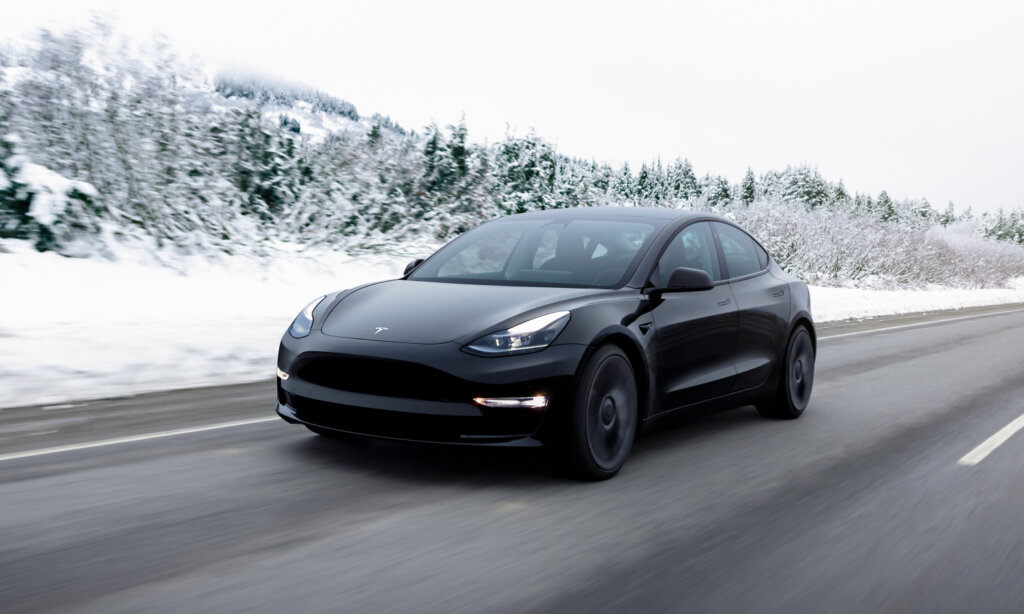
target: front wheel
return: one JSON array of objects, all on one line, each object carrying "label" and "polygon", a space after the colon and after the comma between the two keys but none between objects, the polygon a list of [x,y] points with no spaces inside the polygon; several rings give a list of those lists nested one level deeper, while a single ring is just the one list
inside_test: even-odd
[{"label": "front wheel", "polygon": [[810,398],[813,384],[814,374],[815,352],[808,329],[801,325],[794,330],[788,342],[783,365],[775,394],[756,406],[758,411],[762,416],[781,419],[794,419],[800,417],[806,408]]},{"label": "front wheel", "polygon": [[625,354],[616,346],[604,346],[595,352],[586,365],[579,380],[568,426],[565,460],[571,472],[578,477],[591,480],[602,480],[614,476],[621,468],[629,454],[636,434],[638,414],[638,392],[631,364]]}]

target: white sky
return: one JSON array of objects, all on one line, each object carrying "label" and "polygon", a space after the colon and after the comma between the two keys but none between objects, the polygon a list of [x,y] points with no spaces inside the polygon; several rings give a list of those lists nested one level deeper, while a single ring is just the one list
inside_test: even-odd
[{"label": "white sky", "polygon": [[738,181],[749,165],[758,173],[807,161],[828,177],[845,179],[847,189],[874,193],[886,188],[893,197],[925,197],[940,210],[952,199],[960,210],[972,205],[975,211],[1024,205],[1021,176],[1024,153],[1024,3],[977,0],[914,2],[877,1],[689,2],[402,2],[217,2],[213,1],[35,0],[4,8],[0,35],[14,39],[42,25],[86,23],[95,9],[114,13],[122,30],[142,36],[159,29],[181,48],[216,66],[243,66],[323,89],[354,103],[362,115],[380,112],[411,128],[457,122],[464,112],[472,139],[495,141],[510,127],[519,135],[532,127],[566,154],[616,163],[688,157],[700,175],[709,170]]}]

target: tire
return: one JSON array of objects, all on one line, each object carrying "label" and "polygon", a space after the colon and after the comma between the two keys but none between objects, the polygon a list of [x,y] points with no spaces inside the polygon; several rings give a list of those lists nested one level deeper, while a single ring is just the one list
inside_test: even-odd
[{"label": "tire", "polygon": [[789,339],[784,357],[783,367],[780,373],[775,392],[772,396],[756,405],[758,412],[765,417],[779,419],[796,419],[802,415],[810,399],[813,384],[815,352],[808,329],[801,324],[794,330]]},{"label": "tire", "polygon": [[565,468],[575,477],[587,480],[603,480],[612,477],[621,469],[629,454],[636,434],[638,417],[638,392],[632,367],[626,355],[617,346],[610,345],[599,348],[591,357],[581,373],[567,426],[563,451]]}]

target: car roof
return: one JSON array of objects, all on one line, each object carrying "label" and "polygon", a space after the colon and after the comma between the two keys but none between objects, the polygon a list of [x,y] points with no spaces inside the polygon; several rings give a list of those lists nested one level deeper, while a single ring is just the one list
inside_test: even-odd
[{"label": "car roof", "polygon": [[634,219],[645,219],[663,224],[671,221],[683,219],[709,218],[725,220],[720,216],[700,211],[687,210],[656,207],[581,207],[550,209],[517,214],[503,219],[527,219],[532,218],[555,219]]}]

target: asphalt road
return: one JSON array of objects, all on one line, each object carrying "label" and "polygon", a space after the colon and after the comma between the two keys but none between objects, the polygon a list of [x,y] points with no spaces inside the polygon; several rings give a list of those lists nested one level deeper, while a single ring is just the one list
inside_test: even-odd
[{"label": "asphalt road", "polygon": [[[267,384],[184,391],[81,404],[0,411],[0,612],[234,612],[671,611],[704,612],[1024,611],[1024,431],[1010,437],[973,466],[959,460],[1024,413],[1024,311],[1018,305],[964,315],[940,314],[822,328],[815,388],[806,416],[795,422],[764,421],[749,407],[694,420],[665,423],[641,439],[622,473],[611,481],[586,485],[559,478],[530,452],[418,446],[385,442],[328,440],[281,421],[262,421],[138,440],[139,435],[272,417],[273,389]],[[38,454],[39,450],[111,440],[122,443]]]}]

